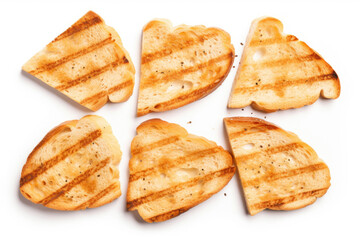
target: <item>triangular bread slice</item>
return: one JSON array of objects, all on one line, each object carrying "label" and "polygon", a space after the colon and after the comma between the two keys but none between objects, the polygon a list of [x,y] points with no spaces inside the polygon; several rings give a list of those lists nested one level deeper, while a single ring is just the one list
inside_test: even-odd
[{"label": "triangular bread slice", "polygon": [[185,129],[178,125],[170,123],[157,119],[153,119],[142,123],[137,129],[137,134],[134,138],[131,145],[131,152],[132,156],[129,163],[130,175],[127,196],[127,207],[129,211],[137,210],[141,217],[147,222],[160,222],[175,217],[209,198],[214,194],[221,190],[230,180],[234,174],[235,170],[233,163],[232,156],[220,146],[215,143],[204,138],[189,134]]},{"label": "triangular bread slice", "polygon": [[127,100],[131,96],[133,91],[135,70],[134,66],[129,55],[123,46],[120,38],[113,28],[106,25],[101,17],[90,11],[73,25],[34,56],[23,66],[23,70],[34,76],[90,110],[96,111],[109,101],[114,102],[122,102]]},{"label": "triangular bread slice", "polygon": [[49,132],[30,154],[22,170],[20,184],[20,190],[23,196],[33,202],[38,204],[42,204],[49,208],[60,210],[78,210],[88,208],[94,208],[109,203],[121,195],[118,166],[122,154],[118,143],[112,132],[110,125],[102,118],[98,116],[86,116],[79,120],[68,121],[61,124]]},{"label": "triangular bread slice", "polygon": [[340,85],[338,77],[336,73],[328,63],[316,52],[305,43],[298,40],[294,35],[287,35],[283,33],[283,25],[279,20],[269,17],[263,17],[253,21],[244,48],[242,56],[229,100],[228,105],[229,108],[241,108],[250,105],[255,109],[267,112],[271,112],[283,109],[297,108],[314,103],[318,99],[320,95],[325,98],[338,98],[340,94]]},{"label": "triangular bread slice", "polygon": [[231,117],[224,119],[227,132],[241,181],[249,213],[253,216],[264,209],[283,210],[291,210],[301,208],[313,203],[318,198],[324,195],[330,186],[330,173],[326,164],[320,159],[312,148],[298,138],[295,134],[286,131],[270,123],[260,119],[247,117]]},{"label": "triangular bread slice", "polygon": [[139,93],[137,111],[137,115],[141,116],[151,112],[156,112],[165,111],[183,106],[199,99],[209,94],[217,88],[227,76],[231,68],[234,58],[234,48],[229,34],[222,30],[217,28],[206,28],[203,26],[193,26],[181,25],[174,28],[169,20],[153,20],[143,27],[141,70]]}]

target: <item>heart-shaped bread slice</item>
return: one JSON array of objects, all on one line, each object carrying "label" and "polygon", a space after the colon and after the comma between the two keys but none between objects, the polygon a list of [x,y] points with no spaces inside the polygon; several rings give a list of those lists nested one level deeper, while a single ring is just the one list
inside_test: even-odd
[{"label": "heart-shaped bread slice", "polygon": [[314,150],[308,145],[300,140],[295,134],[286,131],[268,122],[257,118],[243,117],[232,117],[224,119],[227,132],[235,159],[244,192],[248,210],[252,216],[267,208],[275,210],[291,210],[301,208],[313,203],[318,198],[324,195],[330,186],[330,173],[326,164],[319,158]]},{"label": "heart-shaped bread slice", "polygon": [[253,21],[248,35],[231,94],[228,104],[228,108],[241,108],[250,105],[256,109],[267,112],[271,112],[283,109],[297,108],[314,103],[318,99],[320,95],[325,98],[338,98],[340,94],[340,84],[339,79],[336,73],[328,63],[316,52],[305,43],[298,40],[294,35],[287,35],[283,33],[283,25],[279,20],[269,17],[263,17]]},{"label": "heart-shaped bread slice", "polygon": [[137,115],[141,116],[151,112],[159,112],[177,108],[197,100],[209,94],[219,86],[226,77],[230,70],[234,59],[234,48],[229,34],[222,30],[217,28],[206,28],[203,26],[191,26],[181,25],[174,28],[169,20],[153,20],[146,25],[143,29],[141,71],[141,75],[137,111]]},{"label": "heart-shaped bread slice", "polygon": [[209,198],[214,194],[221,190],[230,180],[234,174],[235,170],[233,163],[232,156],[226,151],[215,143],[204,138],[189,134],[185,129],[176,124],[169,123],[158,119],[153,119],[142,123],[137,129],[137,134],[134,138],[131,145],[131,152],[132,156],[129,163],[130,175],[127,196],[127,206],[128,210],[137,210],[141,217],[147,222],[160,222],[175,217]]},{"label": "heart-shaped bread slice", "polygon": [[90,110],[96,111],[109,101],[114,102],[122,102],[127,100],[131,96],[133,91],[135,70],[134,66],[129,55],[123,46],[120,38],[113,28],[106,25],[101,17],[91,10],[73,25],[34,56],[23,66],[23,70],[34,76]]},{"label": "heart-shaped bread slice", "polygon": [[33,202],[38,204],[42,204],[47,207],[59,210],[78,210],[88,208],[94,208],[110,202],[117,198],[121,195],[118,166],[121,159],[121,152],[120,147],[109,125],[106,120],[98,116],[86,116],[79,120],[68,121],[61,124],[49,132],[39,144],[35,148],[29,156],[21,174],[20,186],[20,190],[23,196]]}]

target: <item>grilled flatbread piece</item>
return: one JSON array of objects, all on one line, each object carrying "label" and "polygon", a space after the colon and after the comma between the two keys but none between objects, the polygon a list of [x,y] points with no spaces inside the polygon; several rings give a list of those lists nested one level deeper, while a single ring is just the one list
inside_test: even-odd
[{"label": "grilled flatbread piece", "polygon": [[153,119],[142,123],[137,129],[137,135],[133,140],[131,146],[131,151],[132,157],[129,162],[130,176],[127,194],[127,208],[132,211],[137,210],[142,218],[147,222],[160,222],[175,217],[209,198],[214,194],[221,190],[230,180],[234,174],[235,170],[231,155],[221,147],[215,143],[204,138],[189,134],[185,129],[176,124],[169,123],[158,119]]},{"label": "grilled flatbread piece", "polygon": [[90,11],[73,25],[49,44],[41,51],[34,56],[23,66],[23,70],[34,76],[89,109],[95,111],[102,107],[109,100],[112,102],[122,102],[127,100],[132,94],[134,83],[134,79],[135,69],[129,55],[122,45],[121,39],[114,29],[106,25],[101,17]]},{"label": "grilled flatbread piece", "polygon": [[274,18],[265,17],[254,20],[249,32],[231,94],[228,104],[228,108],[241,108],[250,105],[255,109],[267,112],[271,112],[283,109],[297,108],[314,103],[318,99],[320,95],[325,98],[338,98],[340,94],[340,84],[337,74],[325,60],[305,43],[298,40],[294,35],[287,35],[283,33],[283,26],[281,22]]},{"label": "grilled flatbread piece", "polygon": [[38,204],[42,204],[47,207],[59,210],[76,210],[99,207],[112,201],[121,195],[118,166],[121,158],[121,153],[119,144],[113,134],[110,126],[103,118],[96,116],[86,116],[79,120],[67,121],[58,126],[49,132],[44,138],[35,148],[29,156],[21,174],[20,186],[20,190],[23,196],[33,202]]},{"label": "grilled flatbread piece", "polygon": [[224,120],[244,192],[248,210],[252,216],[267,208],[275,210],[291,210],[301,208],[313,203],[318,198],[324,195],[330,186],[330,173],[326,164],[320,159],[312,148],[298,138],[295,134],[286,131],[270,123],[257,118],[243,117],[231,117]]},{"label": "grilled flatbread piece", "polygon": [[203,26],[191,26],[181,25],[174,28],[169,20],[153,20],[146,25],[143,30],[141,72],[141,76],[138,101],[137,115],[141,116],[151,112],[159,112],[177,108],[197,100],[209,94],[217,88],[226,77],[230,70],[234,59],[234,48],[229,34],[222,30],[217,28],[206,28]]}]

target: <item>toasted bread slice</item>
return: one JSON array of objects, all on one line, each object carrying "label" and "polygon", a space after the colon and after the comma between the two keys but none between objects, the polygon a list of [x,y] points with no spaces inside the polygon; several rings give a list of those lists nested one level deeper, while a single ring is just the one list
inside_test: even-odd
[{"label": "toasted bread slice", "polygon": [[88,208],[94,208],[110,202],[119,197],[121,193],[119,178],[119,172],[117,167],[121,159],[121,153],[119,144],[113,134],[110,126],[103,118],[96,116],[86,116],[79,120],[68,121],[61,124],[49,132],[39,144],[35,148],[29,156],[22,170],[20,184],[20,190],[23,196],[33,202],[42,204],[47,207],[59,210],[78,210]]},{"label": "toasted bread slice", "polygon": [[138,102],[137,111],[137,115],[141,116],[151,112],[159,112],[177,108],[197,100],[209,94],[217,88],[226,77],[230,70],[234,59],[234,48],[229,34],[222,30],[217,28],[206,28],[203,26],[191,26],[181,25],[174,28],[169,20],[153,20],[146,25],[143,30],[141,70],[141,75]]},{"label": "toasted bread slice", "polygon": [[243,52],[228,104],[228,108],[240,108],[245,107],[251,104],[255,109],[267,112],[271,112],[283,109],[297,108],[314,103],[318,99],[320,95],[325,98],[338,98],[340,94],[340,86],[339,79],[336,73],[328,63],[317,53],[306,44],[295,37],[291,35],[287,35],[283,33],[283,25],[279,20],[269,17],[265,17],[254,20],[251,26]]},{"label": "toasted bread slice", "polygon": [[295,134],[286,131],[270,123],[257,118],[243,117],[231,117],[224,120],[244,192],[248,210],[252,216],[267,208],[275,210],[291,210],[301,208],[313,203],[318,198],[324,195],[330,186],[330,173],[326,164],[320,159],[312,148],[298,138]]},{"label": "toasted bread slice", "polygon": [[142,218],[147,222],[160,222],[175,217],[207,199],[222,189],[230,180],[234,174],[235,170],[233,163],[232,156],[226,151],[215,143],[204,138],[189,134],[185,129],[176,124],[169,123],[158,119],[153,119],[142,123],[137,129],[137,135],[133,140],[131,146],[131,151],[132,157],[129,162],[130,176],[127,194],[127,208],[132,211],[137,210]]},{"label": "toasted bread slice", "polygon": [[41,51],[34,56],[23,66],[23,70],[34,76],[90,110],[96,111],[109,101],[114,102],[122,102],[127,100],[132,94],[133,90],[135,69],[133,64],[129,55],[123,46],[120,38],[113,28],[106,25],[101,17],[90,11],[73,25],[49,44]]}]

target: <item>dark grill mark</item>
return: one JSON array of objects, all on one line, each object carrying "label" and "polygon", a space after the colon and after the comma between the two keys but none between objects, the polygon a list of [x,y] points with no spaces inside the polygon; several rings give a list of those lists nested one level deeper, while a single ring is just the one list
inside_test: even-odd
[{"label": "dark grill mark", "polygon": [[58,198],[65,193],[71,190],[71,189],[79,184],[86,179],[94,174],[98,171],[103,168],[109,163],[110,159],[109,157],[104,160],[103,160],[94,167],[85,171],[84,173],[78,176],[73,180],[65,185],[42,200],[37,203],[39,203],[45,205],[46,205]]},{"label": "dark grill mark", "polygon": [[48,170],[49,169],[57,164],[63,160],[70,155],[89,144],[99,137],[100,137],[102,133],[101,130],[97,130],[93,132],[92,132],[85,137],[81,139],[75,144],[69,147],[52,158],[47,161],[43,164],[30,173],[21,178],[20,183],[20,187],[21,187],[25,184],[31,181]]}]

